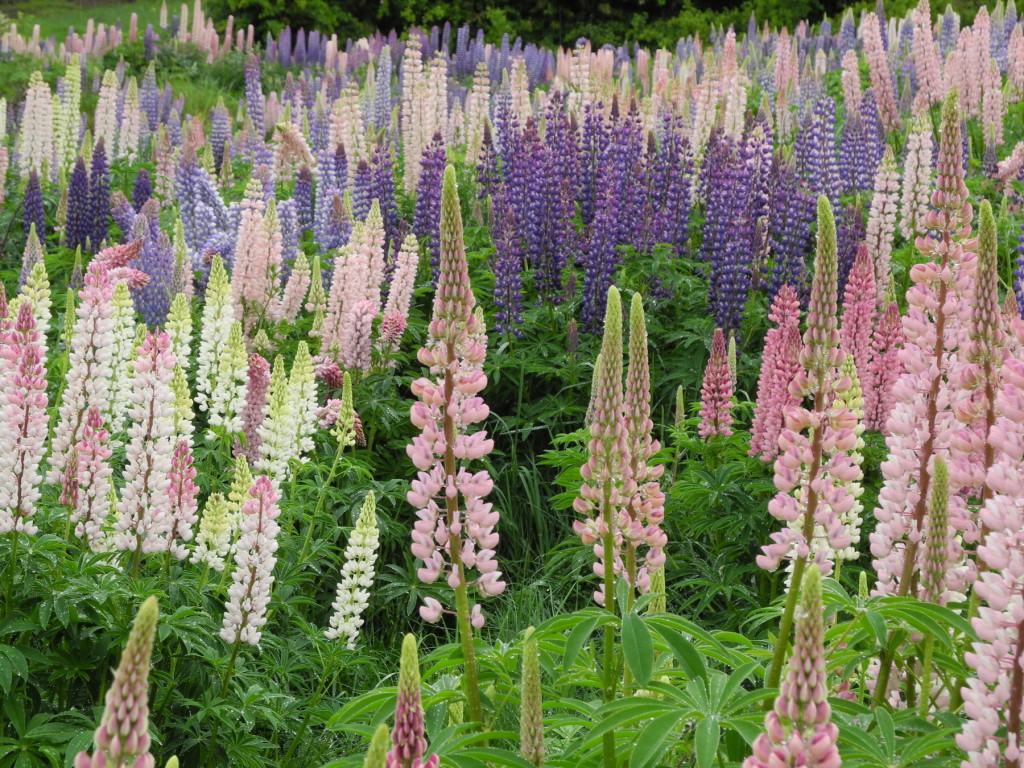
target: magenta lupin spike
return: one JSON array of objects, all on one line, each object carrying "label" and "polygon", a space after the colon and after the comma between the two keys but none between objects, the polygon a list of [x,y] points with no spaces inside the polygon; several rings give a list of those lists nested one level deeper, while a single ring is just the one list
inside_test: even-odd
[{"label": "magenta lupin spike", "polygon": [[150,596],[140,607],[113,681],[106,694],[104,714],[94,736],[95,750],[91,758],[85,750],[76,756],[74,768],[154,768],[155,762],[150,752],[150,737],[148,731],[148,678],[159,610],[156,597]]},{"label": "magenta lupin spike", "polygon": [[719,327],[714,333],[710,358],[705,370],[701,396],[701,423],[698,430],[700,436],[706,439],[713,436],[731,436],[733,419],[731,414],[732,380],[724,334]]}]

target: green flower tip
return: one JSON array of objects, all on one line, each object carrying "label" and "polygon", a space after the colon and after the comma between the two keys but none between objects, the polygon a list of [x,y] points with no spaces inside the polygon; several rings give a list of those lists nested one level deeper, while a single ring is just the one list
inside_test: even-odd
[{"label": "green flower tip", "polygon": [[399,683],[398,687],[400,692],[420,691],[420,678],[416,636],[410,633],[405,635],[403,640],[400,660]]},{"label": "green flower tip", "polygon": [[132,634],[136,634],[151,637],[155,631],[155,627],[159,616],[159,604],[156,596],[150,596],[144,601],[140,607],[133,625]]},{"label": "green flower tip", "polygon": [[622,312],[621,295],[616,286],[612,285],[608,289],[606,309],[604,325],[604,333],[606,338],[611,334],[616,334],[616,337],[621,338],[622,322]]},{"label": "green flower tip", "polygon": [[991,258],[994,261],[996,253],[996,227],[991,203],[986,199],[981,202],[980,211],[979,236],[978,249],[979,257],[983,259]]},{"label": "green flower tip", "polygon": [[172,756],[167,762],[165,768],[179,768],[179,762],[177,756]]},{"label": "green flower tip", "polygon": [[390,743],[390,735],[388,727],[385,723],[381,723],[375,731],[370,743],[364,763],[364,768],[385,768],[386,764],[386,758]]},{"label": "green flower tip", "polygon": [[808,567],[805,573],[802,590],[802,601],[805,613],[809,615],[820,615],[822,610],[822,577],[820,569],[816,567]]}]

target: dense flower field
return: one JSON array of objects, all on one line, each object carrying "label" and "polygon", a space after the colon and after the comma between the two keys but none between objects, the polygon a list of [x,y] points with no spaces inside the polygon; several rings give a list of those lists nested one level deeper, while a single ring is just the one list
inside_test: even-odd
[{"label": "dense flower field", "polygon": [[[963,23],[950,9],[936,19],[925,0],[903,19],[877,11],[787,31],[750,26],[660,49],[549,50],[448,27],[352,41],[291,28],[265,39],[205,17],[198,0],[141,31],[136,18],[46,41],[10,26],[0,37],[0,68],[26,73],[0,106],[0,768],[579,766],[797,768],[1021,768],[1024,712],[1024,237],[1024,31],[1012,0]],[[198,105],[193,79],[219,85]]]}]

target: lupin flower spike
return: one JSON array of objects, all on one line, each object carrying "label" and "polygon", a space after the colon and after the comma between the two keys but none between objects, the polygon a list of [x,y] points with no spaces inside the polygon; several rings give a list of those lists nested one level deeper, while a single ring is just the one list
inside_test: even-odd
[{"label": "lupin flower spike", "polygon": [[344,636],[349,649],[354,649],[359,630],[363,623],[362,614],[369,603],[370,590],[373,584],[374,569],[379,543],[379,531],[377,527],[375,511],[375,494],[371,491],[367,495],[345,551],[345,563],[342,569],[342,578],[339,582],[329,628],[324,635],[331,640]]},{"label": "lupin flower spike", "polygon": [[541,680],[537,640],[534,627],[529,627],[525,634],[522,660],[521,711],[520,735],[521,741],[520,752],[522,757],[537,768],[542,768],[544,764],[545,750],[543,714],[541,694]]},{"label": "lupin flower spike", "polygon": [[277,535],[280,529],[276,521],[281,512],[277,504],[278,497],[267,475],[260,475],[255,481],[241,510],[241,535],[236,547],[235,568],[232,574],[233,582],[228,591],[229,598],[226,606],[220,636],[230,645],[243,642],[255,646],[259,644],[262,628],[267,622],[266,614],[274,581],[273,570],[276,563]]},{"label": "lupin flower spike", "polygon": [[85,750],[75,757],[74,768],[154,768],[156,762],[150,752],[150,737],[148,731],[148,678],[159,610],[156,597],[151,596],[144,601],[138,612],[112,684],[106,694],[104,714],[94,736],[95,751],[91,758]]},{"label": "lupin flower spike", "polygon": [[440,758],[434,753],[424,761],[423,755],[427,747],[424,731],[424,714],[421,698],[421,688],[419,664],[415,637],[411,634],[406,634],[403,640],[401,655],[394,728],[392,732],[392,748],[387,755],[386,768],[437,768]]},{"label": "lupin flower spike", "polygon": [[715,328],[710,359],[706,367],[702,386],[701,411],[702,420],[698,430],[700,436],[706,439],[718,435],[727,437],[732,435],[731,426],[733,422],[731,411],[732,387],[732,376],[728,360],[725,339],[722,329]]},{"label": "lupin flower spike", "polygon": [[380,723],[371,740],[363,766],[363,768],[387,768],[387,762],[388,746],[390,739],[390,733],[386,723]]},{"label": "lupin flower spike", "polygon": [[801,606],[802,614],[797,622],[793,650],[786,679],[782,685],[774,706],[765,719],[765,731],[756,738],[752,746],[753,754],[744,761],[743,768],[783,768],[787,766],[804,766],[818,768],[840,768],[841,760],[837,747],[839,729],[831,721],[831,708],[827,701],[828,685],[825,664],[824,623],[820,572],[812,568],[804,579]]},{"label": "lupin flower spike", "polygon": [[787,525],[771,535],[772,543],[765,545],[756,560],[760,567],[773,571],[784,558],[792,561],[792,577],[780,627],[778,643],[768,679],[771,686],[779,681],[802,579],[808,569],[830,573],[832,560],[851,543],[841,519],[856,503],[848,484],[861,478],[861,472],[848,453],[856,447],[856,418],[841,400],[830,395],[845,393],[853,384],[838,368],[846,358],[839,344],[837,313],[838,276],[835,225],[830,203],[823,195],[818,201],[818,235],[814,274],[805,332],[799,358],[802,367],[788,387],[798,400],[809,394],[814,399],[810,409],[792,405],[785,413],[785,426],[779,437],[780,454],[775,463],[775,485],[779,492],[769,504],[769,512]]},{"label": "lupin flower spike", "polygon": [[592,545],[597,559],[593,571],[603,581],[594,595],[595,602],[605,606],[608,590],[613,586],[615,576],[622,572],[622,533],[618,522],[634,490],[634,483],[630,475],[628,437],[625,419],[622,380],[622,312],[619,291],[613,286],[608,290],[602,347],[595,364],[592,389],[593,418],[590,423],[591,439],[588,446],[588,459],[580,470],[584,481],[574,505],[575,512],[588,517],[573,522],[573,528],[586,545]]}]

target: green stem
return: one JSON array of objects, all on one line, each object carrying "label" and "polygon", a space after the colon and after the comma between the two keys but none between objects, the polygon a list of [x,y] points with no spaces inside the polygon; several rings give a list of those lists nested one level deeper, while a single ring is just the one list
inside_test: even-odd
[{"label": "green stem", "polygon": [[332,677],[334,658],[334,651],[337,646],[332,646],[332,652],[318,686],[311,700],[307,703],[306,712],[280,764],[288,767],[290,760],[298,746],[312,717],[314,709],[322,696],[328,682]]},{"label": "green stem", "polygon": [[11,555],[9,565],[9,575],[6,592],[6,601],[8,615],[13,612],[13,594],[16,571],[18,546],[19,542],[19,531],[15,529],[12,541]]},{"label": "green stem", "polygon": [[197,586],[197,593],[201,593],[204,586],[205,586],[208,576],[210,568],[209,563],[206,563]]},{"label": "green stem", "polygon": [[343,451],[340,445],[339,446],[326,481],[321,487],[318,496],[317,503],[309,520],[305,538],[297,562],[300,566],[304,561],[312,539],[312,534],[315,522],[322,508],[327,488],[330,486],[335,476],[340,459]]},{"label": "green stem", "polygon": [[479,692],[478,673],[473,640],[468,595],[468,589],[463,576],[462,583],[455,590],[458,632],[464,660],[464,673],[463,682],[471,720],[483,726],[482,706]]},{"label": "green stem", "polygon": [[934,639],[932,635],[928,634],[924,642],[924,654],[922,660],[922,668],[920,682],[920,713],[922,718],[927,718],[930,710],[932,668],[933,658]]},{"label": "green stem", "polygon": [[[241,644],[241,634],[234,643],[232,653],[222,681],[219,698],[224,699],[227,694]],[[219,718],[214,723],[209,742],[209,749],[207,757],[207,764],[208,768],[214,768],[215,764],[215,756],[219,730]]]},{"label": "green stem", "polygon": [[[604,588],[605,608],[614,618],[616,611],[615,601],[614,544],[614,510],[612,502],[612,478],[605,479],[603,494],[602,515],[605,528],[604,539]],[[616,650],[616,633],[612,621],[604,626],[604,664],[602,698],[605,704],[612,702],[615,697],[617,677]],[[615,768],[617,761],[614,730],[608,730],[603,739],[604,768]]]},{"label": "green stem", "polygon": [[799,599],[800,586],[806,566],[806,557],[794,559],[794,564],[791,583],[787,596],[783,614],[781,619],[778,636],[769,675],[766,682],[767,687],[777,687],[781,678],[782,669],[786,659],[786,653],[794,621],[795,609]]}]

